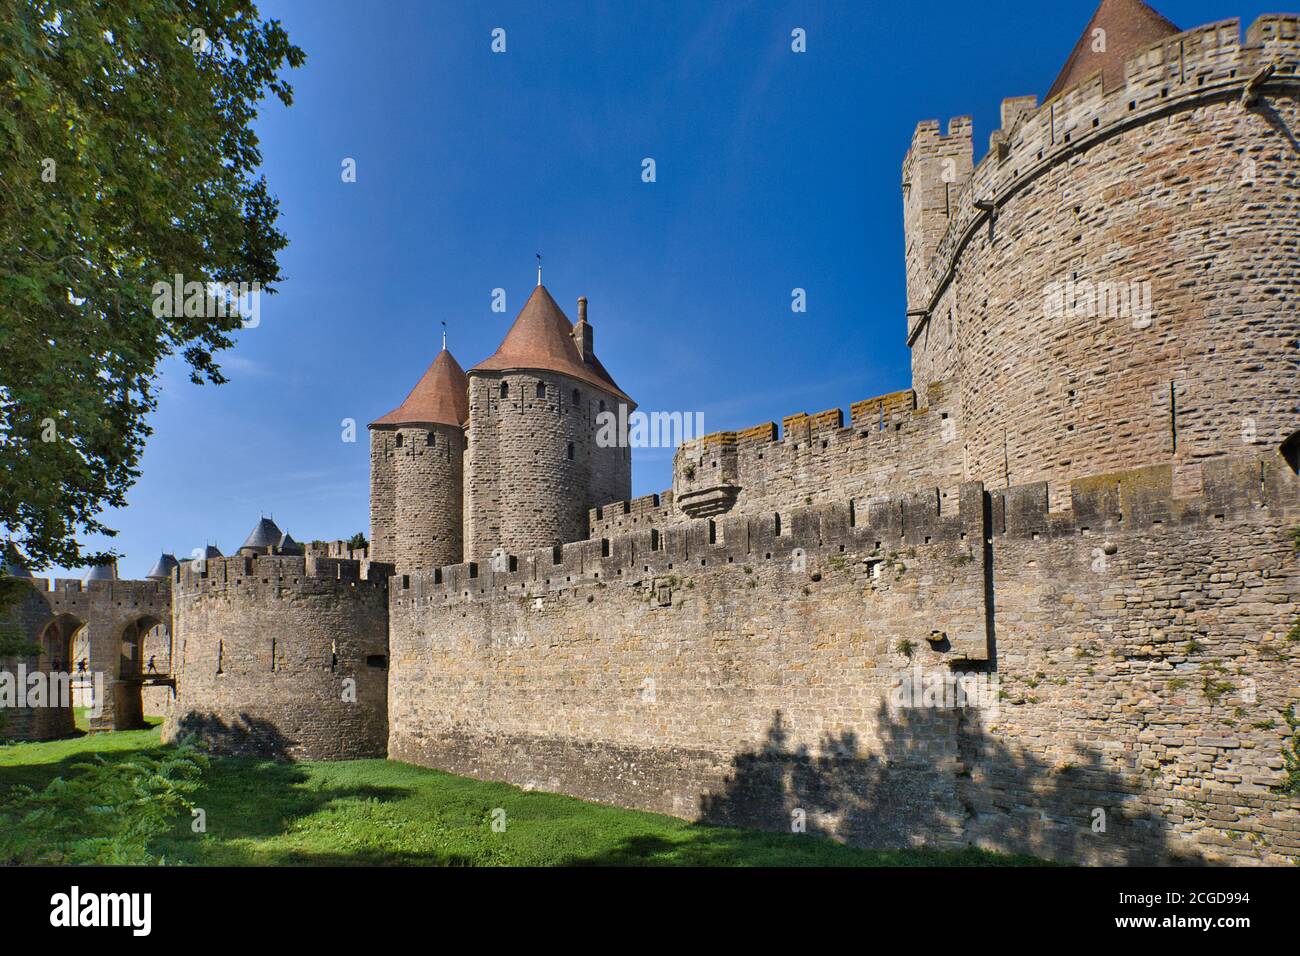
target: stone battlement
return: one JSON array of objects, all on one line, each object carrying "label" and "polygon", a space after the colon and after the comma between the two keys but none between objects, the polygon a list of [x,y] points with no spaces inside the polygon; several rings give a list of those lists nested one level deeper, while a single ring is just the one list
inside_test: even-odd
[{"label": "stone battlement", "polygon": [[918,407],[916,392],[908,389],[851,403],[848,425],[840,408],[810,414],[801,412],[783,417],[780,426],[772,421],[741,430],[716,432],[682,444],[674,458],[674,488],[655,495],[606,504],[589,512],[590,538],[623,533],[651,526],[661,527],[692,518],[775,510],[811,497],[814,504],[874,494],[902,486],[920,486],[932,481],[942,486],[944,496],[954,494],[962,479],[957,448],[949,449],[957,437],[955,410],[946,387],[936,381],[927,389],[928,406]]},{"label": "stone battlement", "polygon": [[197,596],[239,588],[253,590],[269,586],[278,591],[295,585],[314,589],[335,585],[383,590],[394,571],[393,565],[378,562],[325,557],[311,554],[300,556],[258,554],[185,561],[173,573],[178,596]]},{"label": "stone battlement", "polygon": [[938,489],[789,509],[778,512],[689,521],[661,530],[655,528],[496,558],[497,570],[474,563],[464,563],[395,578],[391,599],[400,606],[404,602],[514,599],[570,589],[580,584],[630,582],[673,573],[693,573],[719,565],[787,561],[798,555],[811,556],[852,552],[884,555],[906,549],[959,545],[972,560],[978,558],[987,494],[991,535],[1011,539],[1067,539],[1108,530],[1136,531],[1213,523],[1241,513],[1269,507],[1288,514],[1300,507],[1300,484],[1281,457],[1223,459],[1207,463],[1204,494],[1188,498],[1175,494],[1172,466],[1162,465],[1078,479],[1072,483],[1073,509],[1051,512],[1045,481],[1002,489],[987,489],[979,482],[963,483],[956,504],[945,505]]},{"label": "stone battlement", "polygon": [[318,541],[307,542],[302,545],[305,554],[320,557],[339,558],[357,561],[365,561],[370,559],[370,547],[355,549],[350,547],[349,542],[341,539],[329,541]]},{"label": "stone battlement", "polygon": [[[1026,96],[1003,101],[1003,128],[991,134],[989,151],[972,170],[969,160],[950,166],[952,188],[945,199],[948,225],[909,303],[908,343],[912,343],[949,282],[964,246],[996,209],[1051,168],[1100,141],[1207,100],[1239,97],[1260,71],[1272,67],[1274,72],[1257,87],[1266,92],[1300,85],[1300,17],[1293,15],[1264,15],[1251,25],[1241,43],[1240,20],[1234,18],[1189,30],[1147,47],[1126,62],[1124,87],[1104,92],[1100,73],[1036,108],[1028,108]],[[972,134],[970,117],[951,119],[947,135],[941,134],[937,121],[918,123],[904,167],[904,182],[909,185],[912,161],[957,150],[970,154]]]},{"label": "stone battlement", "polygon": [[92,580],[53,578],[26,578],[32,586],[41,592],[126,594],[137,595],[159,595],[164,596],[170,591],[170,581],[138,580]]}]

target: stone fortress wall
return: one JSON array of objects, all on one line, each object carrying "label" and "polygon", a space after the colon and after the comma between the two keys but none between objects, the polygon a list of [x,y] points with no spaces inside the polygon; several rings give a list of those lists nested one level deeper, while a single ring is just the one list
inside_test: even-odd
[{"label": "stone fortress wall", "polygon": [[163,722],[165,741],[190,732],[205,738],[217,752],[266,754],[299,759],[346,759],[381,756],[386,753],[388,656],[387,603],[392,565],[339,558],[255,554],[183,563],[174,573],[174,672],[178,691]]},{"label": "stone fortress wall", "polygon": [[[1300,485],[1278,456],[1208,462],[1204,495],[1176,497],[1168,465],[1073,482],[1073,511],[1050,512],[1046,483],[987,491],[978,483],[962,484],[957,507],[941,512],[937,489],[880,500],[855,513],[844,501],[648,530],[517,555],[514,572],[491,572],[470,563],[401,578],[391,594],[390,758],[677,815],[788,830],[794,809],[807,811],[811,828],[866,845],[975,844],[1093,862],[1151,862],[1172,858],[1280,862],[1300,855],[1300,800],[1271,792],[1281,779],[1285,708],[1295,700],[1296,648],[1285,636],[1300,615],[1300,571],[1290,530],[1300,518]],[[997,675],[997,709],[895,706],[900,676],[920,665],[925,674]],[[1099,807],[1111,822],[1103,835],[1090,828]]]}]

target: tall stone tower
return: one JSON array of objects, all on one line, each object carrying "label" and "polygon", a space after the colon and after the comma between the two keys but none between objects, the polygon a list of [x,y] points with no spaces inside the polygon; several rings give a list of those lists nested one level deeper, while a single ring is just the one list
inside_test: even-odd
[{"label": "tall stone tower", "polygon": [[1103,0],[1041,105],[1033,95],[1005,100],[987,154],[975,163],[970,119],[919,123],[903,167],[909,343],[915,392],[923,404],[937,382],[958,399],[956,422],[964,478],[1000,487],[1046,481],[1053,509],[1070,507],[1070,483],[1084,468],[1097,473],[1171,463],[1177,493],[1188,497],[1202,490],[1205,462],[1260,447],[1279,448],[1296,430],[1296,289],[1300,266],[1300,229],[1295,186],[1300,168],[1294,137],[1300,110],[1286,65],[1297,41],[1288,17],[1262,17],[1243,36],[1235,20],[1183,32],[1140,0]]},{"label": "tall stone tower", "polygon": [[599,413],[634,409],[635,403],[622,392],[594,354],[592,328],[587,319],[585,298],[578,300],[578,324],[571,323],[543,285],[538,284],[495,354],[469,370],[469,442],[466,473],[467,517],[467,560],[486,562],[497,548],[512,552],[581,540],[587,533],[589,508],[631,496],[630,448],[597,446]]},{"label": "tall stone tower", "polygon": [[370,424],[371,466],[371,560],[394,564],[401,571],[434,568],[463,560],[463,487],[465,443],[464,424],[468,418],[466,374],[445,346],[400,406]]}]

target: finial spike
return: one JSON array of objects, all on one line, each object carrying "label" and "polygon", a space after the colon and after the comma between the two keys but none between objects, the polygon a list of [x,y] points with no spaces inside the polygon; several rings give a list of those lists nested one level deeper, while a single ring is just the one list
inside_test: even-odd
[{"label": "finial spike", "polygon": [[537,262],[537,284],[540,288],[542,284],[542,258],[539,252],[536,254]]},{"label": "finial spike", "polygon": [[447,345],[447,324],[445,320],[441,321],[442,329],[442,348],[445,352]]}]

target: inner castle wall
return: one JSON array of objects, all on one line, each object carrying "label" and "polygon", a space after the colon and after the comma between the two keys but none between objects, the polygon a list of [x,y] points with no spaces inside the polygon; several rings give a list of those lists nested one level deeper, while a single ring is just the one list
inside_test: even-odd
[{"label": "inner castle wall", "polygon": [[[797,508],[776,515],[708,520],[519,555],[513,573],[463,565],[399,579],[391,594],[390,758],[693,818],[789,830],[794,810],[806,811],[809,829],[862,845],[967,844],[1097,862],[1191,859],[1278,862],[1300,855],[1300,800],[1276,793],[1287,729],[1281,713],[1295,698],[1296,644],[1284,637],[1300,614],[1300,574],[1289,529],[1300,516],[1295,476],[1277,455],[1208,464],[1206,493],[1192,500],[1175,496],[1168,465],[1074,482],[1072,512],[1050,512],[1046,483],[985,492],[977,482],[962,485],[957,509],[944,514],[936,491],[881,500],[855,516],[844,503]],[[925,672],[998,675],[997,709],[895,705],[900,676],[918,666]],[[1091,828],[1099,807],[1109,823],[1103,834]]]},{"label": "inner castle wall", "polygon": [[955,508],[960,484],[965,480],[955,399],[941,382],[930,383],[927,404],[920,405],[911,389],[852,403],[847,427],[841,410],[833,409],[810,415],[801,412],[783,418],[780,430],[773,421],[739,431],[718,432],[682,444],[674,456],[674,488],[661,494],[608,503],[589,512],[591,538],[687,522],[693,517],[775,512],[793,505],[849,501],[859,509],[892,490],[938,486],[941,508]]}]

